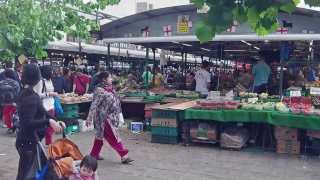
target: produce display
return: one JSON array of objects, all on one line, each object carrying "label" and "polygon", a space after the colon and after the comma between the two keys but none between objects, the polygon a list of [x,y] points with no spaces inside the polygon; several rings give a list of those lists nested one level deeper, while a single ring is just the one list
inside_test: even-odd
[{"label": "produce display", "polygon": [[199,98],[199,93],[192,91],[178,90],[180,91],[176,91],[176,97],[179,98],[186,98],[195,99]]},{"label": "produce display", "polygon": [[231,100],[225,100],[222,99],[218,100],[198,100],[196,104],[197,104],[195,108],[202,109],[219,109],[234,110],[239,108],[240,104],[240,102],[239,101]]},{"label": "produce display", "polygon": [[155,94],[167,95],[176,94],[176,91],[174,89],[170,89],[162,87],[158,88],[154,88],[149,91]]},{"label": "produce display", "polygon": [[85,94],[82,96],[78,96],[77,94],[71,93],[66,93],[68,94],[63,94],[59,96],[61,100],[61,103],[65,104],[69,104],[78,103],[88,102],[92,101],[93,97],[93,94]]},{"label": "produce display", "polygon": [[284,97],[282,102],[287,105],[290,109],[291,112],[295,114],[304,114],[306,115],[313,114],[313,109],[312,104],[311,97],[286,97],[285,99]]}]

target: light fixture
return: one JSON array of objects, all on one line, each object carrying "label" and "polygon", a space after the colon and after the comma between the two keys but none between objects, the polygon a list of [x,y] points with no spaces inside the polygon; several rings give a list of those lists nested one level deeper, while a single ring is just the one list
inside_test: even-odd
[{"label": "light fixture", "polygon": [[260,50],[260,48],[256,46],[253,47],[257,50]]},{"label": "light fixture", "polygon": [[182,45],[190,47],[193,46],[191,44],[181,43]]},{"label": "light fixture", "polygon": [[207,51],[210,52],[211,50],[205,48],[201,48],[201,50]]},{"label": "light fixture", "polygon": [[241,41],[241,42],[248,45],[248,46],[252,46],[252,44],[246,41],[242,40]]},{"label": "light fixture", "polygon": [[223,50],[226,52],[246,52],[248,50]]},{"label": "light fixture", "polygon": [[172,41],[172,43],[176,44],[180,44],[184,46],[191,47],[192,45],[191,44],[181,43],[176,41]]}]

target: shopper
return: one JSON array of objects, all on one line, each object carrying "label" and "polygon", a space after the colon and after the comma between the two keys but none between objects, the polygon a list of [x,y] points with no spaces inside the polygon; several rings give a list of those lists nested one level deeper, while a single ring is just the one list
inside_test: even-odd
[{"label": "shopper", "polygon": [[113,149],[116,150],[120,157],[123,164],[127,164],[134,161],[128,157],[128,151],[123,145],[118,132],[118,128],[120,123],[120,119],[121,107],[120,101],[112,85],[112,76],[107,72],[103,72],[99,74],[99,87],[96,88],[94,95],[93,101],[91,105],[87,121],[87,125],[91,125],[93,122],[96,131],[96,135],[92,149],[90,154],[97,159],[102,160],[100,154],[103,144],[103,138],[105,138]]},{"label": "shopper", "polygon": [[238,78],[238,83],[240,83],[244,88],[249,89],[250,89],[250,87],[252,83],[252,77],[250,73],[249,74],[249,69],[248,71],[244,65],[242,71],[240,71],[239,75],[234,78]]},{"label": "shopper", "polygon": [[71,74],[71,72],[68,68],[64,68],[63,71],[63,79],[64,77],[63,89],[64,93],[71,93],[73,90],[73,82]]},{"label": "shopper", "polygon": [[269,66],[265,61],[264,59],[259,59],[261,60],[258,60],[257,64],[253,67],[252,72],[254,77],[253,90],[254,92],[259,93],[267,92],[267,87],[269,79],[270,73],[271,75],[271,70]]},{"label": "shopper", "polygon": [[162,74],[161,75],[161,71],[159,67],[156,67],[155,70],[154,84],[154,88],[157,88],[164,87],[164,78]]},{"label": "shopper", "polygon": [[101,69],[99,65],[98,71],[95,71],[95,74],[92,75],[91,81],[90,83],[88,92],[90,93],[94,92],[95,89],[98,84],[98,75],[102,72],[106,71],[106,68],[105,67],[101,67]]},{"label": "shopper", "polygon": [[196,85],[196,91],[203,95],[208,95],[210,85],[211,81],[211,74],[209,72],[209,62],[205,61],[203,61],[201,69],[197,71],[195,75]]},{"label": "shopper", "polygon": [[54,88],[54,92],[57,92],[59,94],[63,94],[64,92],[64,78],[62,74],[62,70],[60,68],[56,68],[54,71],[52,81]]},{"label": "shopper", "polygon": [[52,128],[56,132],[60,132],[62,129],[58,122],[52,119],[46,117],[50,117],[43,106],[41,100],[39,96],[32,88],[40,81],[40,72],[37,66],[33,64],[28,64],[23,66],[22,82],[24,87],[17,102],[17,106],[20,122],[20,127],[16,139],[16,148],[20,157],[18,171],[17,175],[16,180],[30,180],[35,178],[36,171],[34,167],[35,163],[37,163],[36,159],[37,155],[37,142],[34,132],[39,136],[40,140],[44,137],[45,132],[48,126]]},{"label": "shopper", "polygon": [[153,75],[151,71],[151,69],[148,65],[148,67],[146,67],[146,71],[145,72],[144,71],[142,75],[144,86],[149,87],[151,84],[153,80]]},{"label": "shopper", "polygon": [[11,69],[7,69],[3,72],[4,78],[4,79],[0,81],[0,102],[3,107],[2,112],[2,119],[4,123],[8,129],[8,133],[14,133],[15,130],[13,126],[12,119],[15,112],[16,114],[16,99],[18,96],[20,92],[20,85],[19,80],[16,79],[16,73]]},{"label": "shopper", "polygon": [[[52,76],[53,72],[52,71],[52,67],[48,65],[46,65],[41,67],[41,74],[42,78],[34,88],[34,90],[40,97],[42,99],[43,105],[46,111],[53,117],[55,117],[54,101],[54,97],[56,97],[59,95],[55,92],[54,91],[54,87],[52,81]],[[45,138],[45,144],[48,145],[52,143],[52,137],[54,132],[52,128],[48,127]]]},{"label": "shopper", "polygon": [[79,95],[83,95],[87,93],[88,93],[90,81],[90,77],[89,76],[82,73],[81,70],[82,69],[78,69],[73,78],[73,91],[74,93]]},{"label": "shopper", "polygon": [[195,74],[191,71],[189,71],[186,76],[186,89],[190,91],[194,91],[195,89],[196,83],[195,78]]}]

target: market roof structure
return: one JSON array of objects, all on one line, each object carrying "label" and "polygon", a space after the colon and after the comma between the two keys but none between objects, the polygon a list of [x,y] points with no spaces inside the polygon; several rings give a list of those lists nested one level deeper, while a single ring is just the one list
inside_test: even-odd
[{"label": "market roof structure", "polygon": [[308,57],[310,46],[313,50],[315,59],[319,59],[320,55],[320,12],[306,9],[297,8],[295,12],[291,14],[280,13],[278,20],[282,27],[278,29],[275,33],[265,36],[259,36],[254,33],[247,24],[238,24],[237,22],[225,32],[218,35],[211,41],[207,43],[201,44],[195,36],[195,23],[201,19],[194,5],[178,6],[153,10],[126,17],[116,20],[103,26],[101,31],[104,43],[130,43],[140,45],[151,48],[158,48],[178,52],[193,54],[198,56],[217,57],[223,54],[226,59],[233,58],[251,56],[256,54],[261,50],[279,50],[281,41],[294,41],[294,55],[295,59],[302,59]]}]

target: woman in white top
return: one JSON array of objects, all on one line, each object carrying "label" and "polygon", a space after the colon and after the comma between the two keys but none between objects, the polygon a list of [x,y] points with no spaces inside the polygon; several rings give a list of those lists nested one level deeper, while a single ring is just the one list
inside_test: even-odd
[{"label": "woman in white top", "polygon": [[[46,66],[41,67],[41,72],[42,80],[39,81],[37,85],[33,88],[34,90],[40,97],[42,99],[43,105],[45,109],[50,115],[54,117],[55,116],[54,101],[54,96],[55,98],[58,94],[54,92],[54,88],[51,78],[52,80],[52,71],[53,71],[51,66],[46,65]],[[49,126],[46,132],[45,139],[46,146],[52,143],[52,136],[54,132],[52,128],[50,127]]]}]

